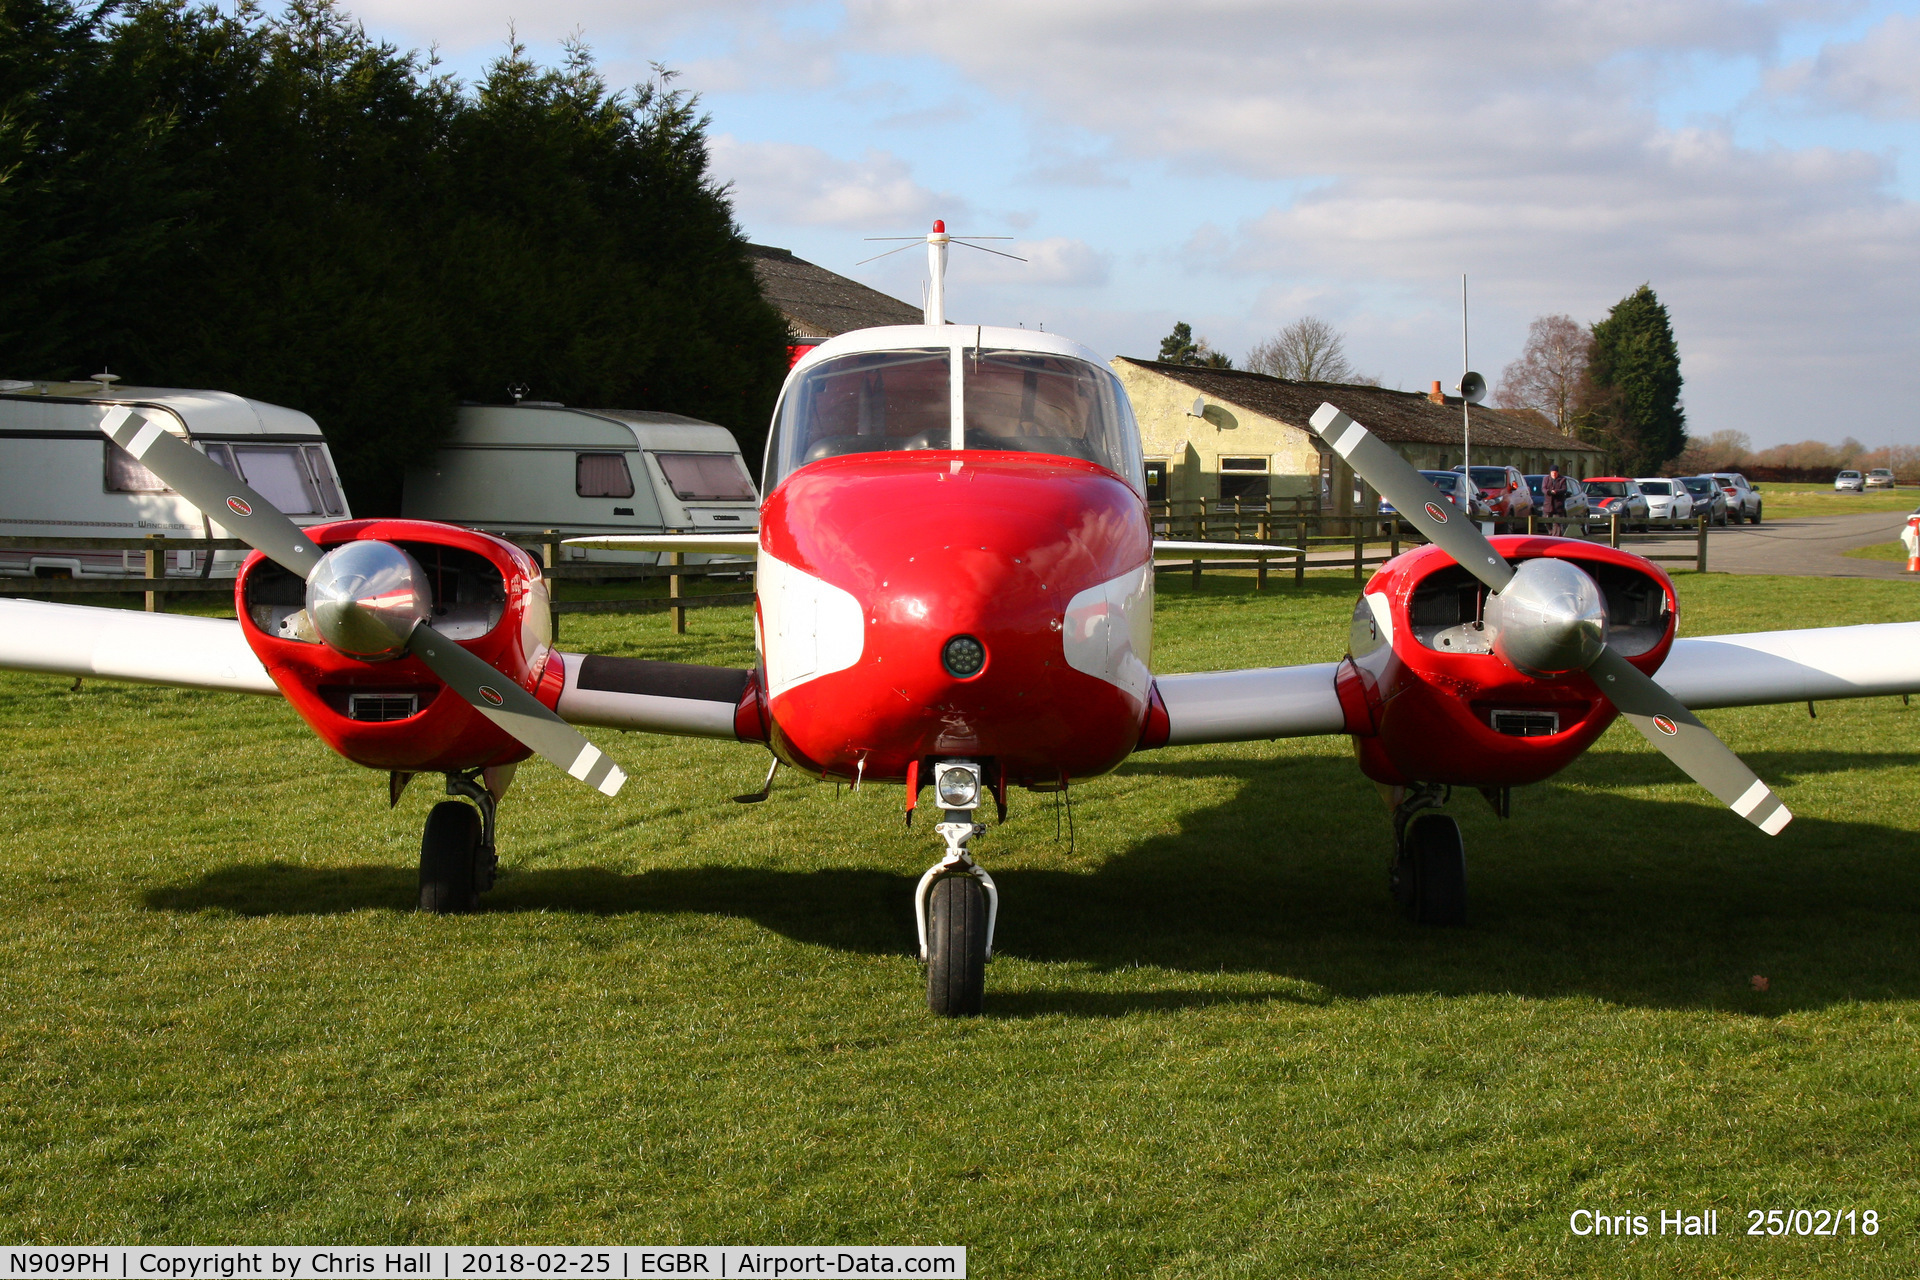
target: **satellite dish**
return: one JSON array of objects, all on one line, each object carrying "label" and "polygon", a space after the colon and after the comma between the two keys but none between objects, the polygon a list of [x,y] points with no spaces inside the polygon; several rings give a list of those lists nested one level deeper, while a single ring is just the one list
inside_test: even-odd
[{"label": "satellite dish", "polygon": [[1204,397],[1198,396],[1187,411],[1187,415],[1197,417],[1204,418],[1205,414],[1205,404]]},{"label": "satellite dish", "polygon": [[1469,371],[1464,373],[1458,391],[1468,403],[1477,404],[1484,400],[1487,388],[1485,379],[1476,372]]}]

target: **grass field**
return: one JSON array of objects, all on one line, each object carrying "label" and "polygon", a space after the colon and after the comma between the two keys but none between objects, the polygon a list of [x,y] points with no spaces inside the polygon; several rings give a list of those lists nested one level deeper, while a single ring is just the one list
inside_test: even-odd
[{"label": "grass field", "polygon": [[[765,757],[749,747],[598,733],[634,779],[610,802],[530,763],[502,810],[503,876],[483,915],[426,919],[410,911],[419,827],[438,795],[421,779],[390,813],[383,778],[338,761],[277,701],[0,674],[0,735],[10,795],[0,814],[0,1236],[31,1242],[287,1242],[964,1243],[975,1276],[1913,1275],[1919,1197],[1920,711],[1893,700],[1706,713],[1799,817],[1769,841],[1685,782],[1631,731],[1617,728],[1567,774],[1519,793],[1505,824],[1474,794],[1453,800],[1468,839],[1475,922],[1464,931],[1422,932],[1393,916],[1383,891],[1388,819],[1341,739],[1152,752],[1077,791],[1072,845],[1056,839],[1052,799],[1025,795],[978,846],[1005,899],[985,1018],[942,1023],[924,1012],[908,897],[935,841],[902,828],[898,788],[850,792],[784,777],[766,805],[726,802],[758,783]],[[1254,596],[1245,577],[1163,575],[1159,670],[1327,660],[1341,653],[1353,585],[1328,577]],[[1689,633],[1908,617],[1902,583],[1682,575]],[[744,664],[752,643],[745,609],[711,609],[675,638],[662,617],[568,616],[567,646],[656,658]],[[1572,1210],[1646,1214],[1719,1208],[1719,1238],[1575,1238]],[[1883,1225],[1872,1238],[1747,1238],[1746,1210],[1872,1208]]]},{"label": "grass field", "polygon": [[1834,492],[1831,487],[1815,488],[1803,484],[1763,483],[1753,486],[1763,494],[1763,513],[1768,518],[1838,515],[1893,511],[1910,511],[1920,504],[1920,494],[1911,488],[1862,492]]},{"label": "grass field", "polygon": [[1842,553],[1846,557],[1883,561],[1905,562],[1909,557],[1904,543],[1896,541],[1848,550]]}]

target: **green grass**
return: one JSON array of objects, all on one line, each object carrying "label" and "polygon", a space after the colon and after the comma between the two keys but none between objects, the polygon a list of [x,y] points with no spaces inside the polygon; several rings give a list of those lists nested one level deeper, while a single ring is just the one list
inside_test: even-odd
[{"label": "green grass", "polygon": [[[1894,699],[1706,714],[1800,816],[1774,841],[1717,807],[1629,731],[1617,728],[1563,776],[1519,792],[1505,824],[1471,793],[1453,800],[1469,842],[1474,925],[1440,933],[1404,925],[1385,903],[1386,814],[1340,739],[1156,751],[1077,791],[1074,844],[1055,841],[1052,799],[1025,795],[978,846],[1006,902],[985,1019],[942,1023],[924,1012],[907,897],[935,842],[902,826],[897,787],[853,793],[783,777],[766,805],[726,802],[758,782],[765,755],[740,745],[597,733],[634,777],[618,801],[601,800],[533,762],[502,809],[504,876],[481,916],[425,919],[410,911],[419,827],[436,796],[423,778],[389,812],[383,778],[337,760],[276,701],[0,675],[0,735],[10,795],[0,811],[0,1234],[21,1241],[935,1242],[968,1244],[974,1275],[1912,1275],[1920,1170],[1913,1085],[1920,1004],[1920,712]],[[1254,595],[1246,578],[1162,574],[1159,670],[1327,660],[1341,653],[1353,584],[1324,576]],[[1683,575],[1678,580],[1691,633],[1912,617],[1904,583]],[[746,609],[709,609],[673,638],[664,617],[568,616],[568,646],[657,658],[743,664],[752,644]],[[1574,1208],[1640,1212],[1718,1206],[1718,1240],[1576,1239],[1565,1228]],[[1874,1239],[1748,1240],[1743,1209],[1873,1207],[1886,1225]]]},{"label": "green grass", "polygon": [[1811,488],[1803,484],[1769,482],[1754,485],[1764,496],[1764,515],[1769,518],[1840,515],[1890,511],[1911,511],[1920,501],[1913,489],[1874,490],[1869,492],[1834,492],[1830,485],[1824,488]]},{"label": "green grass", "polygon": [[1842,553],[1847,557],[1870,560],[1882,561],[1905,562],[1910,558],[1903,542],[1896,541],[1848,550]]}]

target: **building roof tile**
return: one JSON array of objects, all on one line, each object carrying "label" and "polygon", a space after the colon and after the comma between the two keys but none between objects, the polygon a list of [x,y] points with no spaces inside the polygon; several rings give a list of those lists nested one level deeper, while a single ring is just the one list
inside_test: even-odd
[{"label": "building roof tile", "polygon": [[[1288,380],[1248,371],[1218,369],[1120,357],[1123,362],[1177,380],[1202,394],[1304,429],[1319,404],[1330,401],[1385,442],[1462,445],[1461,398],[1445,397],[1444,404],[1431,401],[1426,394],[1362,385]],[[1599,447],[1535,424],[1516,413],[1477,404],[1472,411],[1472,438],[1474,445],[1552,451],[1603,452]]]},{"label": "building roof tile", "polygon": [[827,338],[857,329],[888,325],[921,324],[923,310],[796,257],[786,249],[750,244],[745,246],[765,297],[780,312],[798,337]]}]

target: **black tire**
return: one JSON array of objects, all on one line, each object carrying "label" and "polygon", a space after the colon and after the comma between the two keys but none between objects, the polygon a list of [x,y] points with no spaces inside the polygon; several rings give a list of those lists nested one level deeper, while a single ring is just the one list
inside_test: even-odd
[{"label": "black tire", "polygon": [[436,914],[468,913],[477,910],[479,890],[476,875],[482,818],[475,808],[457,801],[445,801],[436,805],[429,815],[422,837],[419,872],[419,910]]},{"label": "black tire", "polygon": [[1396,899],[1413,923],[1454,928],[1467,923],[1467,901],[1464,844],[1457,823],[1444,813],[1428,812],[1418,814],[1408,822],[1401,851],[1392,868],[1391,888]]},{"label": "black tire", "polygon": [[983,1003],[987,937],[987,909],[983,885],[972,875],[947,875],[936,881],[931,890],[928,928],[927,1005],[934,1014],[951,1017],[980,1015]]},{"label": "black tire", "polygon": [[1756,525],[1762,522],[1762,512],[1763,508],[1757,505],[1751,518],[1751,523]]}]

